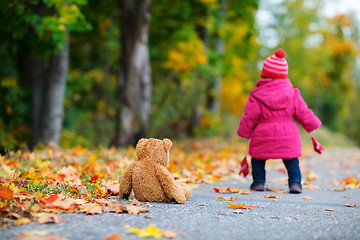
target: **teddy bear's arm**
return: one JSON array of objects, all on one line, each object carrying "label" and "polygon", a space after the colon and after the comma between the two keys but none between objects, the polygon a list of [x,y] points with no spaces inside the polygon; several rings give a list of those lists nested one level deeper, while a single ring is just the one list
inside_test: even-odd
[{"label": "teddy bear's arm", "polygon": [[132,164],[128,166],[125,171],[121,178],[120,182],[119,191],[119,197],[121,198],[128,199],[131,193],[132,187],[132,175],[133,165],[135,164]]},{"label": "teddy bear's arm", "polygon": [[160,165],[156,165],[156,175],[159,181],[167,196],[172,199],[175,199],[176,202],[182,204],[186,202],[186,199],[184,194],[182,190],[175,181],[172,175],[171,174],[164,166]]}]

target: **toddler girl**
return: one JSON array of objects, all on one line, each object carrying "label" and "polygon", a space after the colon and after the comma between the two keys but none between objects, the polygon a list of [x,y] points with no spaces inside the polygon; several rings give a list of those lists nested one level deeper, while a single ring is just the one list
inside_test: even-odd
[{"label": "toddler girl", "polygon": [[277,49],[275,54],[267,58],[264,63],[261,74],[261,80],[257,81],[255,89],[251,91],[238,127],[237,134],[241,137],[251,140],[249,148],[249,154],[251,158],[253,181],[250,187],[251,190],[260,191],[265,191],[265,163],[267,159],[275,159],[282,158],[288,173],[288,182],[291,193],[302,193],[301,176],[298,157],[301,156],[301,140],[299,130],[297,124],[292,120],[295,119],[308,132],[315,130],[321,126],[321,122],[308,107],[300,94],[299,89],[294,88],[287,77],[288,73],[288,67],[287,62],[284,58],[286,53],[281,49]]}]

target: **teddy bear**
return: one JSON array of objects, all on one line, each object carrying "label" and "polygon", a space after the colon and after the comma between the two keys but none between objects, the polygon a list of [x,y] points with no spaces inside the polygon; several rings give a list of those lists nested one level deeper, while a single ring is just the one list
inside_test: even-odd
[{"label": "teddy bear", "polygon": [[187,184],[183,183],[176,183],[173,177],[166,167],[169,163],[169,152],[172,145],[171,140],[166,138],[162,140],[153,138],[148,139],[143,138],[138,141],[136,148],[136,160],[131,163],[126,169],[120,180],[119,194],[120,198],[128,199],[133,189],[133,191],[137,200],[147,202],[169,202],[174,201],[183,204],[188,200],[191,195],[191,190]]}]

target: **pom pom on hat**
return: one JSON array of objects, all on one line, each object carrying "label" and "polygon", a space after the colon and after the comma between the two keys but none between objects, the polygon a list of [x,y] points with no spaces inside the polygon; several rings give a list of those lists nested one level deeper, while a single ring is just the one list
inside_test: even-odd
[{"label": "pom pom on hat", "polygon": [[280,48],[275,51],[275,56],[280,58],[284,58],[285,57],[285,53],[283,49]]},{"label": "pom pom on hat", "polygon": [[285,57],[285,53],[283,49],[280,48],[275,51],[275,55],[272,55],[265,60],[263,66],[261,74],[261,76],[268,78],[281,79],[287,78],[288,72],[288,67],[287,62],[284,57]]}]

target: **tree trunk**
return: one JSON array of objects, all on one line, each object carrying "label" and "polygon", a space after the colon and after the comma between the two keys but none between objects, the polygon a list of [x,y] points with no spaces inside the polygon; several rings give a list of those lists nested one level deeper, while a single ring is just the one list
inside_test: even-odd
[{"label": "tree trunk", "polygon": [[149,126],[149,121],[151,94],[151,73],[149,60],[148,39],[150,16],[150,10],[151,0],[123,0],[122,3],[121,45],[122,53],[118,82],[117,96],[118,100],[116,119],[116,132],[112,144],[118,146],[135,145],[138,139],[147,135]]},{"label": "tree trunk", "polygon": [[63,113],[64,107],[63,109],[64,98],[66,86],[66,80],[68,71],[69,61],[69,39],[68,32],[66,34],[65,46],[63,50],[59,50],[59,52],[51,57],[49,68],[49,75],[45,81],[42,106],[41,116],[40,123],[40,135],[39,141],[47,145],[52,142],[58,145],[62,127]]},{"label": "tree trunk", "polygon": [[44,90],[45,68],[45,63],[44,59],[38,58],[32,55],[29,60],[29,64],[32,70],[29,75],[32,85],[32,109],[31,113],[32,123],[32,137],[30,146],[32,150],[36,145],[40,139],[41,125],[40,127],[41,122],[40,122],[42,110]]},{"label": "tree trunk", "polygon": [[[222,72],[220,71],[217,76],[215,76],[214,82],[211,87],[210,92],[216,93],[214,94],[210,94],[207,99],[207,106],[210,111],[214,114],[218,114],[220,112],[221,98],[222,76]],[[222,0],[220,9],[218,11],[217,18],[220,23],[218,28],[223,28],[224,25],[226,21],[226,13],[228,8],[227,4],[229,0]],[[225,44],[224,40],[220,37],[218,32],[217,30],[214,36],[213,36],[215,40],[215,51],[217,56],[223,56],[224,54],[225,48]],[[219,62],[215,64],[217,64],[222,65],[222,58],[220,58],[221,60],[216,60]]]}]

